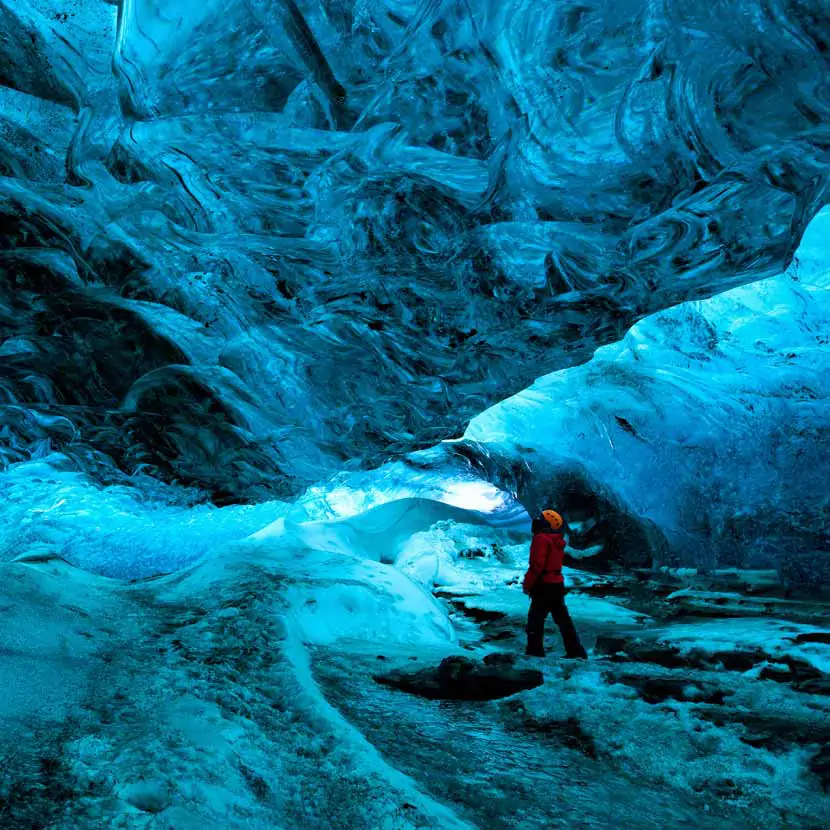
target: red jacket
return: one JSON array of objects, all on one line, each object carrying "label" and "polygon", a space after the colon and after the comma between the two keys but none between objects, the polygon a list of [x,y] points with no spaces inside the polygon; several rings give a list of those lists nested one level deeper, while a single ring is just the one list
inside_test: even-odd
[{"label": "red jacket", "polygon": [[535,533],[533,537],[530,550],[529,567],[523,582],[523,591],[528,594],[538,583],[557,584],[563,584],[562,568],[564,559],[565,543],[564,537],[561,533],[552,531]]}]

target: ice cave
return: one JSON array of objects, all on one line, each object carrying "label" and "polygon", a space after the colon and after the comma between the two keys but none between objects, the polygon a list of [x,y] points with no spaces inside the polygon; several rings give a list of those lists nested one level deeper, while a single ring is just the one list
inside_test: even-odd
[{"label": "ice cave", "polygon": [[825,0],[0,0],[0,830],[674,830],[823,830],[830,825],[830,4]]}]

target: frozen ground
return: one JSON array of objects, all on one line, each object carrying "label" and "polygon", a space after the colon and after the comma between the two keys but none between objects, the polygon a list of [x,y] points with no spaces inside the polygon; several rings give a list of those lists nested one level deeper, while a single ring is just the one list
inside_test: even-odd
[{"label": "frozen ground", "polygon": [[[828,664],[830,637],[826,608],[809,600],[766,594],[750,574],[744,591],[738,571],[701,578],[690,572],[641,575],[568,571],[571,612],[592,656],[587,663],[563,661],[555,632],[548,631],[549,658],[541,662],[521,657],[526,601],[517,585],[527,549],[510,530],[489,527],[473,514],[420,500],[378,507],[366,514],[307,527],[281,521],[247,540],[231,541],[175,574],[127,582],[95,576],[70,565],[43,546],[0,566],[0,714],[0,827],[60,830],[230,828],[603,827],[825,827],[830,799]],[[492,701],[428,700],[376,682],[396,671],[428,670],[454,654],[468,657],[475,668],[486,657],[494,673],[541,667],[542,686]]]}]

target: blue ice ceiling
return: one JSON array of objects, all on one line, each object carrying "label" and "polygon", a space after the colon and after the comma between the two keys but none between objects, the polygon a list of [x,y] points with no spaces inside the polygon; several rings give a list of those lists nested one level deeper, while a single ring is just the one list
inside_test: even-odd
[{"label": "blue ice ceiling", "polygon": [[367,467],[462,434],[471,418],[550,372],[583,363],[645,315],[784,271],[808,222],[828,199],[830,168],[830,24],[821,0],[504,2],[302,2],[38,0],[0,3],[0,270],[0,453],[7,464],[58,449],[95,480],[115,484],[134,471],[206,493],[218,504],[292,496],[335,471]]}]

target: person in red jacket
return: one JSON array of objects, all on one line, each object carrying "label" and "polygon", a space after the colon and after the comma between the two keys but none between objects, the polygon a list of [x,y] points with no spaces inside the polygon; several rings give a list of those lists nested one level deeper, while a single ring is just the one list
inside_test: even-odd
[{"label": "person in red jacket", "polygon": [[523,590],[531,599],[526,631],[527,635],[526,655],[544,658],[544,629],[547,615],[551,614],[560,631],[568,658],[586,659],[587,655],[580,641],[565,603],[565,590],[562,569],[565,553],[565,540],[562,532],[563,520],[560,514],[552,510],[544,510],[540,518],[534,520],[532,529],[533,535],[530,551],[529,567],[523,582]]}]

